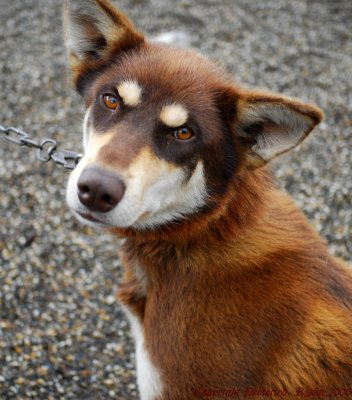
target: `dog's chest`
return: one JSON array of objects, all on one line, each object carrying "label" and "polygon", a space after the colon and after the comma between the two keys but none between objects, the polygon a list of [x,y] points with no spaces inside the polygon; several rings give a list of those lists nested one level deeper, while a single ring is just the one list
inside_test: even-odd
[{"label": "dog's chest", "polygon": [[128,305],[122,305],[123,308],[131,324],[131,331],[135,341],[137,380],[141,400],[156,400],[162,393],[163,387],[159,371],[158,370],[151,360],[145,345],[145,336],[143,324],[138,316],[134,314],[133,310]]},{"label": "dog's chest", "polygon": [[122,256],[125,266],[125,275],[120,287],[119,296],[124,311],[130,323],[131,331],[135,341],[137,380],[141,400],[154,400],[160,398],[163,390],[163,386],[159,371],[152,361],[149,353],[146,347],[145,328],[143,324],[145,307],[147,294],[148,279],[139,261],[129,259]]}]

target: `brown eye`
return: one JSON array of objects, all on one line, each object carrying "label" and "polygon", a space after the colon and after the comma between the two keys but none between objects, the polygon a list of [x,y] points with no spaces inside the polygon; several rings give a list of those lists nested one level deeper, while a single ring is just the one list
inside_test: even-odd
[{"label": "brown eye", "polygon": [[176,139],[184,141],[187,140],[191,139],[193,137],[193,133],[190,129],[186,127],[181,127],[183,128],[179,128],[173,131],[173,135]]},{"label": "brown eye", "polygon": [[116,110],[119,106],[119,101],[116,96],[108,94],[104,94],[102,99],[105,106],[111,110]]}]

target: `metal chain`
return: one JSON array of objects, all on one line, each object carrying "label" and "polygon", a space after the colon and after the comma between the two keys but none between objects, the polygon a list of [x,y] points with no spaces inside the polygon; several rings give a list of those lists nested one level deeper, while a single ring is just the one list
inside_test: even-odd
[{"label": "metal chain", "polygon": [[12,127],[7,128],[1,125],[0,126],[0,137],[2,137],[6,140],[17,145],[37,149],[37,159],[43,162],[47,162],[51,160],[67,169],[74,169],[82,157],[81,154],[73,151],[61,150],[57,150],[58,143],[55,140],[47,138],[39,142],[30,139],[28,134],[16,128]]}]

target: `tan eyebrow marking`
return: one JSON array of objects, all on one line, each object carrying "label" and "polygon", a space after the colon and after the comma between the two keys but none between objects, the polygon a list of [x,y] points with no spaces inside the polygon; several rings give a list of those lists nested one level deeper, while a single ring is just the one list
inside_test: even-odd
[{"label": "tan eyebrow marking", "polygon": [[119,84],[117,88],[119,94],[123,100],[124,103],[128,106],[134,107],[141,103],[142,88],[139,85],[136,81],[128,80],[126,80]]},{"label": "tan eyebrow marking", "polygon": [[160,115],[160,119],[166,126],[174,128],[185,124],[188,118],[188,113],[186,109],[186,108],[179,104],[174,103],[176,104],[165,105],[162,109]]}]

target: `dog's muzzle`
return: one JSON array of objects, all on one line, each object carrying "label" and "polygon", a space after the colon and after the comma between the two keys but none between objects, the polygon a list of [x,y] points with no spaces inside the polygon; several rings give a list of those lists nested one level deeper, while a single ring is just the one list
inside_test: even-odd
[{"label": "dog's muzzle", "polygon": [[91,211],[105,213],[110,211],[116,207],[123,197],[125,192],[125,187],[124,183],[119,176],[110,171],[108,171],[96,166],[85,168],[79,178],[77,183],[78,189],[78,197],[80,201],[85,207]]}]

